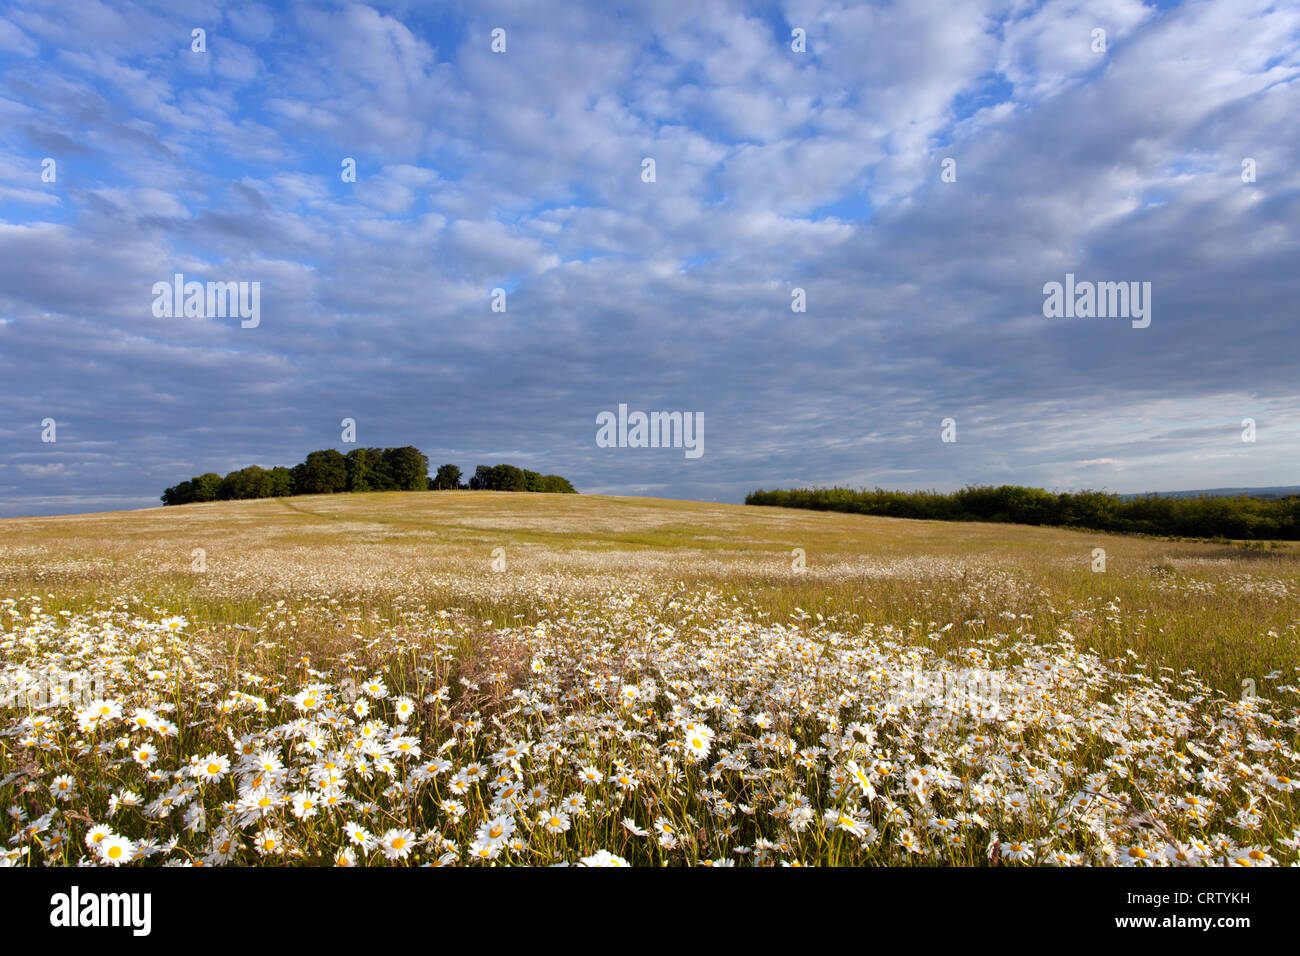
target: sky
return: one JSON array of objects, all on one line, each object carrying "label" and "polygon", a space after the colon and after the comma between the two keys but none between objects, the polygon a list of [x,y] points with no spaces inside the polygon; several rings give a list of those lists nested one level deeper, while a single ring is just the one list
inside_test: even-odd
[{"label": "sky", "polygon": [[[163,488],[202,472],[294,464],[319,447],[344,450],[344,418],[361,446],[417,445],[435,466],[508,463],[569,478],[581,492],[737,501],[756,488],[834,485],[944,490],[1000,483],[1124,492],[1300,483],[1300,3],[1270,2],[769,2],[249,3],[0,1],[0,516],[156,507]],[[703,416],[703,450],[598,446],[597,416],[620,407]],[[1046,315],[1047,283],[1128,282],[1149,290],[1149,319]],[[161,314],[156,286],[184,281],[258,283],[257,317]]]}]

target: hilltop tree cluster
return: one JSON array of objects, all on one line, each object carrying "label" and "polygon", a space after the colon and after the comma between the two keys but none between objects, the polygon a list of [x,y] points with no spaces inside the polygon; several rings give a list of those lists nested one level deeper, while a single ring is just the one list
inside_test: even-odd
[{"label": "hilltop tree cluster", "polygon": [[560,493],[568,493],[577,494],[576,490],[567,479],[557,475],[541,475],[540,473],[506,464],[499,464],[495,466],[478,465],[467,486],[471,490],[516,491]]},{"label": "hilltop tree cluster", "polygon": [[453,464],[439,466],[434,477],[429,477],[428,457],[412,446],[392,448],[356,448],[345,455],[334,449],[312,451],[303,462],[290,468],[281,466],[268,469],[253,465],[227,474],[205,473],[166,489],[160,498],[165,506],[197,502],[353,492],[452,489],[577,493],[570,483],[558,475],[544,475],[509,465],[479,466],[467,485],[461,482],[461,470]]}]

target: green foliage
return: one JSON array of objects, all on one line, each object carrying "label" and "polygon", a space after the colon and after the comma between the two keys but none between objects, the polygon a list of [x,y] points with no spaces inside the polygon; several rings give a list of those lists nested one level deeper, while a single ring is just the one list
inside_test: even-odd
[{"label": "green foliage", "polygon": [[746,504],[827,510],[896,517],[959,521],[988,521],[1084,528],[1092,530],[1223,539],[1300,539],[1300,495],[1274,499],[1243,496],[1162,497],[1153,495],[1131,498],[1095,491],[1057,494],[1040,489],[1008,485],[1000,486],[969,486],[952,494],[838,488],[754,491],[745,498]]},{"label": "green foliage", "polygon": [[427,457],[412,445],[402,447],[384,449],[382,453],[383,470],[392,490],[426,490],[426,482],[429,465]]},{"label": "green foliage", "polygon": [[428,486],[430,490],[453,490],[461,488],[461,470],[454,464],[445,464],[438,467],[435,477],[428,480]]},{"label": "green foliage", "polygon": [[200,502],[216,500],[223,480],[221,476],[215,473],[206,473],[200,476],[196,476],[173,487],[166,490],[162,496],[163,504],[178,504],[190,502]]},{"label": "green foliage", "polygon": [[[355,448],[346,455],[332,449],[313,451],[294,468],[276,467],[268,470],[254,464],[222,476],[210,472],[166,489],[160,498],[166,506],[214,500],[239,500],[295,495],[369,491],[462,489],[460,468],[449,463],[439,467],[435,478],[428,477],[429,464],[426,456],[413,446],[387,448]],[[577,494],[569,481],[557,475],[545,475],[506,464],[479,466],[467,486],[472,489]]]},{"label": "green foliage", "polygon": [[292,471],[295,494],[324,494],[340,492],[348,490],[348,466],[346,457],[332,449],[310,452],[305,462],[295,467]]},{"label": "green foliage", "polygon": [[545,475],[506,464],[500,464],[495,466],[479,465],[469,483],[470,490],[519,491],[576,494],[576,490],[568,480],[558,475]]},{"label": "green foliage", "polygon": [[384,450],[377,448],[356,448],[346,455],[347,481],[347,490],[357,492],[392,490],[392,481],[383,461]]}]

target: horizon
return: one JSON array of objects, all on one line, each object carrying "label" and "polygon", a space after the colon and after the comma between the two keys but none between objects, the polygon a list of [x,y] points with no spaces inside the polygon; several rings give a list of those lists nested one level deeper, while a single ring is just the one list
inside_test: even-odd
[{"label": "horizon", "polygon": [[[0,16],[0,518],[159,508],[162,489],[205,472],[294,465],[313,449],[415,445],[437,465],[508,464],[566,478],[583,494],[736,503],[754,489],[829,486],[943,491],[1002,484],[1131,495],[1300,486],[1300,404],[1295,307],[1300,291],[1300,9],[1261,2],[963,2],[927,10],[904,4],[629,4],[424,6],[412,3],[234,3],[174,12],[159,0],[52,9],[36,0],[12,0]],[[651,438],[637,444],[635,414],[645,415]],[[617,409],[617,440],[600,430]]]}]

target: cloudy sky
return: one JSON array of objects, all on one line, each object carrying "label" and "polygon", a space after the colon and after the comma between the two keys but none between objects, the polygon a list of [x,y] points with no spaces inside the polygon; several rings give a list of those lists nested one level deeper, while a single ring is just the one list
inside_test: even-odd
[{"label": "cloudy sky", "polygon": [[[753,488],[837,484],[950,490],[971,482],[1135,491],[1300,483],[1300,8],[1295,2],[1021,2],[690,2],[258,3],[9,0],[0,4],[0,515],[152,507],[163,488],[199,472],[297,463],[313,448],[341,448],[341,419],[355,418],[360,445],[418,445],[435,464],[509,463],[569,477],[581,491],[738,501]],[[596,415],[618,408],[704,413],[704,451],[596,447]],[[260,282],[260,324],[246,329],[239,318],[155,316],[154,284],[179,273],[188,280]],[[1043,285],[1076,280],[1151,282],[1150,327],[1121,318],[1045,318]],[[505,290],[506,311],[492,311],[493,289]],[[1243,418],[1255,419],[1255,442],[1243,441]],[[940,440],[950,417],[957,441]]]}]

